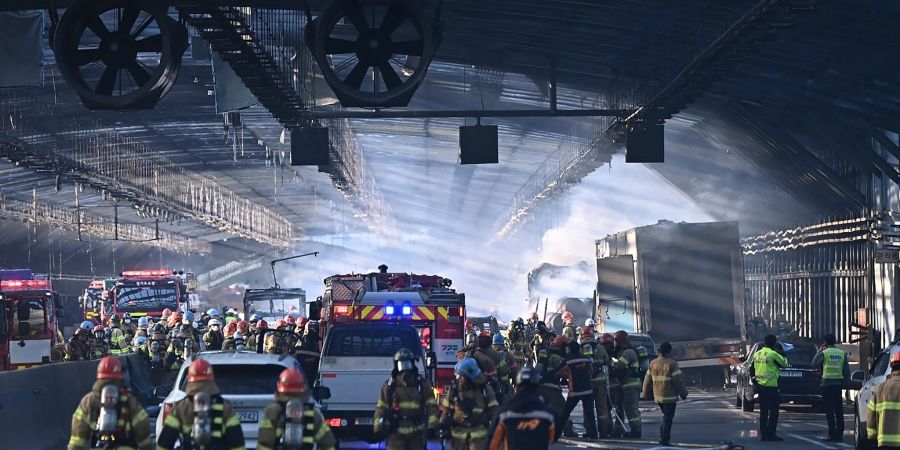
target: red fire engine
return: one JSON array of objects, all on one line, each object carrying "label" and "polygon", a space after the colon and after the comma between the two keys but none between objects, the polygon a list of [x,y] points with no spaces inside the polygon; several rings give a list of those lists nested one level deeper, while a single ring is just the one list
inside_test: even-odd
[{"label": "red fire engine", "polygon": [[122,272],[116,282],[111,294],[104,305],[104,318],[113,314],[122,315],[127,312],[134,317],[147,315],[157,317],[162,315],[162,311],[166,309],[173,311],[187,308],[189,304],[189,298],[183,274],[169,269],[160,269],[156,270],[132,270]]},{"label": "red fire engine", "polygon": [[331,325],[339,323],[366,322],[396,323],[412,326],[418,330],[424,350],[434,359],[435,367],[433,382],[438,394],[442,395],[449,387],[454,377],[453,369],[457,361],[456,353],[464,346],[465,295],[451,288],[451,280],[440,276],[399,273],[372,273],[368,274],[335,275],[325,279],[325,291],[318,305],[321,318],[320,332],[324,336]]},{"label": "red fire engine", "polygon": [[[38,279],[27,270],[14,270],[0,275],[0,371],[23,369],[36,365],[51,363],[51,351],[59,338],[57,333],[58,327],[57,318],[60,306],[59,296],[52,288],[49,277]],[[17,272],[13,277],[10,272]]]}]

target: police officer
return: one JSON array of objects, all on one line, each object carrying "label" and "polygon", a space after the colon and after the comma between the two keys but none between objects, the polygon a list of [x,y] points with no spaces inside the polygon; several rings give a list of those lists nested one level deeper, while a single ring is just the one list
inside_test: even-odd
[{"label": "police officer", "polygon": [[891,373],[883,383],[876,387],[867,404],[867,438],[876,441],[879,450],[893,450],[900,449],[900,352],[896,352],[891,355],[890,361]]},{"label": "police officer", "polygon": [[626,437],[641,438],[641,417],[639,407],[639,400],[642,384],[639,373],[640,364],[638,355],[629,342],[627,332],[620,330],[612,334],[615,345],[615,357],[610,371],[618,378],[622,410],[626,417],[631,430]]},{"label": "police officer", "polygon": [[106,340],[106,332],[102,325],[95,325],[92,331],[94,336],[90,340],[91,349],[90,351],[91,359],[100,359],[110,354],[110,347]]},{"label": "police officer", "polygon": [[821,376],[822,403],[828,427],[828,436],[822,440],[826,441],[839,442],[843,440],[844,425],[842,391],[845,381],[849,379],[849,365],[847,356],[845,352],[835,347],[837,338],[832,334],[828,334],[823,337],[824,342],[822,350],[816,354],[812,361],[812,367],[819,369]]},{"label": "police officer", "polygon": [[67,446],[68,450],[81,450],[87,447],[92,449],[107,448],[137,448],[143,450],[152,449],[153,445],[147,413],[141,404],[123,385],[124,374],[120,360],[115,357],[107,356],[100,360],[97,369],[97,378],[90,392],[82,398],[72,417],[71,434]]},{"label": "police officer", "polygon": [[73,336],[67,341],[65,360],[68,361],[83,361],[91,359],[91,346],[89,340],[90,333],[82,327],[76,329],[74,336]]},{"label": "police officer", "polygon": [[594,336],[592,327],[585,327],[585,331],[580,340],[582,349],[582,354],[592,360],[593,364],[593,373],[591,382],[596,413],[598,436],[600,439],[607,437],[612,427],[610,416],[608,397],[608,387],[609,367],[610,361],[609,356],[604,346],[597,343]]},{"label": "police officer", "polygon": [[550,446],[557,438],[556,414],[545,402],[538,392],[541,381],[541,370],[528,366],[518,372],[516,382],[516,394],[505,402],[498,411],[497,418],[492,425],[490,444],[490,450],[520,449],[525,450],[549,450]]},{"label": "police officer", "polygon": [[217,351],[222,349],[224,338],[221,329],[221,323],[218,318],[213,318],[208,321],[208,329],[202,338],[207,350],[212,351]]},{"label": "police officer", "polygon": [[270,450],[287,448],[308,450],[315,446],[320,450],[334,450],[337,442],[330,428],[306,389],[306,384],[302,374],[298,369],[290,368],[281,372],[276,387],[275,401],[267,407],[259,426],[257,450]]},{"label": "police officer", "polygon": [[783,441],[783,438],[776,435],[779,412],[780,396],[778,385],[778,379],[780,375],[780,369],[788,366],[788,360],[776,350],[777,338],[770,334],[764,337],[764,345],[755,352],[750,370],[751,379],[755,379],[756,389],[758,396],[760,409],[759,422],[760,440],[765,441]]},{"label": "police officer", "polygon": [[381,388],[373,419],[374,431],[378,434],[386,436],[386,446],[388,450],[419,450],[426,448],[427,430],[435,430],[438,424],[437,407],[431,385],[426,379],[419,374],[415,366],[415,356],[407,348],[402,348],[395,353],[391,378],[385,382]]},{"label": "police officer", "polygon": [[215,380],[212,366],[205,359],[195,359],[188,369],[186,391],[187,396],[174,404],[170,413],[165,417],[162,430],[157,440],[157,449],[162,450],[172,450],[179,441],[182,449],[201,448],[212,450],[244,450],[244,439],[239,420],[231,404],[222,398]]},{"label": "police officer", "polygon": [[451,439],[451,450],[481,450],[486,443],[488,426],[499,405],[496,399],[494,392],[474,358],[467,357],[457,363],[454,370],[457,378],[451,385],[450,393],[446,396],[443,402],[444,409],[440,420],[442,435],[446,436],[448,429]]},{"label": "police officer", "polygon": [[660,436],[659,445],[664,446],[669,446],[670,442],[672,423],[674,416],[678,398],[686,399],[688,394],[684,381],[684,376],[676,361],[669,357],[673,348],[669,342],[662,342],[658,349],[659,356],[651,362],[648,371],[643,383],[643,398],[648,399],[653,393],[653,399],[658,405],[663,415],[663,419],[660,425]]},{"label": "police officer", "polygon": [[580,401],[581,402],[586,433],[583,437],[590,439],[598,439],[597,425],[592,384],[593,366],[593,360],[582,355],[580,343],[574,342],[568,342],[566,362],[557,374],[557,378],[566,378],[568,382],[568,394],[560,422],[565,423],[569,418],[571,413]]},{"label": "police officer", "polygon": [[515,360],[507,349],[502,335],[498,333],[493,336],[492,341],[492,349],[499,357],[499,363],[497,364],[498,376],[500,380],[500,399],[505,398],[512,389],[515,378],[518,370],[518,366]]}]

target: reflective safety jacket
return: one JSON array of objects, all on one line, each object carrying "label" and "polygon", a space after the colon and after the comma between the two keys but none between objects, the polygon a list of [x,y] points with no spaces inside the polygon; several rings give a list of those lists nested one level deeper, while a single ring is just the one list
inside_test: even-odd
[{"label": "reflective safety jacket", "polygon": [[91,349],[90,351],[92,359],[100,359],[110,354],[110,348],[106,342],[100,339],[95,338],[91,340]]},{"label": "reflective safety jacket", "polygon": [[832,347],[828,347],[816,354],[812,361],[812,367],[821,370],[821,386],[842,386],[845,380],[849,378],[849,363],[845,352],[839,349]]},{"label": "reflective safety jacket", "polygon": [[574,341],[577,337],[575,327],[570,324],[566,324],[562,330],[562,334],[567,337],[570,341]]},{"label": "reflective safety jacket", "polygon": [[386,381],[381,388],[373,419],[373,425],[376,433],[383,432],[388,435],[395,434],[406,436],[424,432],[425,428],[436,429],[438,424],[437,405],[430,383],[417,373],[404,376],[403,374],[395,373],[390,380]]},{"label": "reflective safety jacket", "polygon": [[900,447],[900,376],[900,372],[891,375],[879,386],[875,389],[867,404],[867,417],[866,426],[868,439],[876,440],[879,447]]},{"label": "reflective safety jacket", "polygon": [[555,414],[539,395],[536,391],[530,392],[526,391],[516,395],[507,402],[503,406],[498,412],[497,420],[491,433],[490,450],[548,450],[556,438],[556,418]]},{"label": "reflective safety jacket", "polygon": [[565,360],[560,356],[547,350],[541,350],[538,355],[536,361],[541,370],[542,376],[542,385],[561,391],[556,374],[565,366]]},{"label": "reflective safety jacket", "polygon": [[193,395],[202,392],[211,395],[212,443],[208,448],[212,450],[244,450],[244,439],[239,420],[231,404],[220,397],[218,388],[213,381],[188,383],[186,391],[187,396],[174,404],[170,413],[165,417],[162,430],[157,439],[157,450],[172,450],[177,442],[181,442],[181,449],[188,450],[194,448],[191,434],[194,421],[193,402]]},{"label": "reflective safety jacket", "polygon": [[612,368],[616,375],[622,389],[634,389],[641,390],[642,384],[639,375],[640,364],[638,355],[632,347],[628,346],[622,349],[617,360],[613,363]]},{"label": "reflective safety jacket", "polygon": [[576,396],[585,395],[591,395],[593,391],[591,381],[593,373],[593,361],[589,358],[579,355],[573,355],[565,360],[565,365],[557,373],[555,378],[565,377],[568,381],[568,395]]},{"label": "reflective safety jacket", "polygon": [[91,347],[89,341],[80,341],[77,336],[73,336],[67,341],[65,360],[68,361],[79,361],[89,360],[91,357]]},{"label": "reflective safety jacket", "polygon": [[140,402],[116,381],[112,380],[98,380],[94,385],[91,391],[82,398],[72,417],[71,434],[67,446],[68,450],[81,450],[87,447],[94,448],[97,424],[101,409],[101,392],[104,387],[110,384],[119,385],[119,401],[116,409],[117,421],[116,438],[121,444],[116,448],[121,450],[138,448],[142,450],[154,448],[151,435],[148,415]]},{"label": "reflective safety jacket", "polygon": [[126,338],[125,334],[122,329],[117,326],[113,326],[109,332],[109,342],[110,350],[113,354],[117,354],[126,353],[128,349],[128,342]]},{"label": "reflective safety jacket", "polygon": [[780,369],[788,366],[788,362],[785,357],[769,347],[760,347],[756,352],[753,357],[752,369],[758,385],[765,387],[778,387],[778,379],[780,375]]},{"label": "reflective safety jacket", "polygon": [[[257,450],[272,450],[280,448],[285,428],[285,406],[287,401],[294,398],[277,394],[279,398],[267,407],[259,426]],[[302,450],[311,450],[317,445],[318,450],[335,450],[336,439],[321,413],[316,408],[315,403],[306,401],[301,424],[303,428],[303,443]]]},{"label": "reflective safety jacket", "polygon": [[650,363],[649,369],[643,383],[643,397],[648,398],[652,388],[654,402],[660,404],[673,403],[677,402],[679,396],[683,397],[687,395],[687,390],[685,385],[683,373],[674,359],[661,356],[659,356]]},{"label": "reflective safety jacket", "polygon": [[483,374],[462,384],[457,380],[452,383],[450,393],[443,400],[443,409],[440,424],[449,424],[452,438],[456,440],[479,440],[487,438],[487,428],[499,406],[493,389],[487,384],[487,380]]},{"label": "reflective safety jacket", "polygon": [[264,342],[264,352],[272,354],[283,354],[291,352],[291,339],[284,333],[270,333],[266,335]]},{"label": "reflective safety jacket", "polygon": [[[592,349],[591,356],[594,368],[592,380],[596,382],[607,383],[609,382],[610,358],[605,348],[601,345],[594,343],[587,345]],[[584,349],[585,345],[582,346]]]},{"label": "reflective safety jacket", "polygon": [[202,338],[208,351],[213,351],[222,350],[223,343],[224,337],[221,331],[209,330],[204,334]]}]

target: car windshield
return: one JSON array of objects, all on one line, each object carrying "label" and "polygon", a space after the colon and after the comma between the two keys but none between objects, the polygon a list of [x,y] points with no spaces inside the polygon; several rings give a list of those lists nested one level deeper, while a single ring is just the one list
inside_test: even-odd
[{"label": "car windshield", "polygon": [[407,348],[415,354],[421,355],[421,345],[418,340],[418,335],[411,327],[408,333],[401,329],[386,328],[369,328],[347,327],[345,328],[333,328],[329,333],[328,341],[324,354],[328,356],[377,357],[388,357],[393,356],[395,352],[401,348]]},{"label": "car windshield", "polygon": [[24,338],[46,333],[47,329],[46,322],[47,313],[46,312],[44,299],[40,298],[22,298],[15,303],[16,307],[15,313],[16,325],[12,329],[12,338]]},{"label": "car windshield", "polygon": [[134,312],[161,311],[167,308],[174,310],[178,307],[178,292],[174,281],[163,281],[159,282],[128,282],[117,285],[115,295],[117,312]]},{"label": "car windshield", "polygon": [[812,360],[817,352],[816,348],[813,344],[805,343],[786,343],[782,343],[785,356],[792,367],[805,368],[811,368]]},{"label": "car windshield", "polygon": [[[213,369],[216,383],[222,395],[271,395],[275,391],[278,377],[285,367],[277,364],[258,365],[244,364],[214,364]],[[183,376],[180,385],[180,390],[184,391],[187,383],[187,377]]]}]

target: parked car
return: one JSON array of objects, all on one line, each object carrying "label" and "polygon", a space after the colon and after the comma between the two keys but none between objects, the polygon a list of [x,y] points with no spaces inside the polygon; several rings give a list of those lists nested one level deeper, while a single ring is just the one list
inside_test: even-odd
[{"label": "parked car", "polygon": [[473,321],[475,327],[481,330],[485,330],[489,331],[493,335],[498,333],[503,330],[500,326],[496,317],[492,316],[488,316],[484,317],[468,317],[467,319]]},{"label": "parked car", "polygon": [[416,329],[411,326],[394,323],[364,323],[335,324],[329,330],[325,340],[319,367],[319,377],[316,390],[329,390],[329,399],[322,399],[322,411],[327,422],[338,439],[364,440],[373,443],[379,440],[373,433],[373,414],[383,383],[390,378],[393,367],[393,356],[400,348],[408,348],[416,357],[416,366],[423,375],[425,366],[424,353]]},{"label": "parked car", "polygon": [[[263,417],[264,410],[273,400],[279,374],[286,368],[300,368],[296,360],[288,356],[258,353],[247,351],[212,351],[199,353],[194,357],[204,359],[212,365],[216,382],[223,398],[233,405],[240,421],[246,448],[255,448],[257,444],[259,422]],[[181,367],[172,390],[160,405],[161,410],[156,421],[156,437],[161,433],[164,420],[174,403],[186,397],[184,390],[187,384],[187,371],[189,364],[185,363]]]},{"label": "parked car", "polygon": [[[799,340],[788,342],[780,342],[784,350],[784,356],[788,359],[789,367],[781,369],[779,380],[779,385],[782,403],[790,402],[810,405],[817,410],[821,403],[820,373],[811,365],[813,358],[818,351],[816,345],[810,341]],[[757,342],[752,348],[748,356],[741,358],[741,363],[737,366],[736,405],[746,411],[754,411],[757,395],[750,378],[750,369],[752,365],[753,357],[758,349],[763,346],[763,342]]]},{"label": "parked car", "polygon": [[883,383],[891,371],[889,363],[891,355],[900,352],[900,341],[897,341],[879,354],[874,360],[868,379],[863,371],[856,371],[851,374],[851,382],[860,383],[861,387],[856,395],[854,404],[855,446],[856,450],[867,450],[875,447],[875,443],[868,438],[866,426],[867,404],[877,386]]}]

